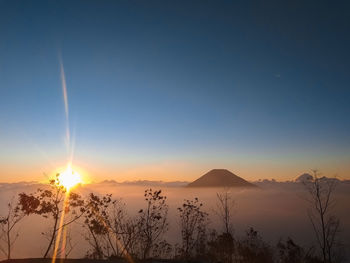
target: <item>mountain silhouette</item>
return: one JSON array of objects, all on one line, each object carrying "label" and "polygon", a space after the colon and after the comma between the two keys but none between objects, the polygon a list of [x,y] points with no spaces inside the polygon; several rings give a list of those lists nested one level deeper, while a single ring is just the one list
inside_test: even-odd
[{"label": "mountain silhouette", "polygon": [[189,183],[187,187],[257,187],[253,184],[248,182],[242,178],[234,174],[226,169],[213,169],[196,180],[191,183]]},{"label": "mountain silhouette", "polygon": [[294,180],[295,182],[300,183],[309,182],[313,180],[313,176],[308,173],[303,173]]}]

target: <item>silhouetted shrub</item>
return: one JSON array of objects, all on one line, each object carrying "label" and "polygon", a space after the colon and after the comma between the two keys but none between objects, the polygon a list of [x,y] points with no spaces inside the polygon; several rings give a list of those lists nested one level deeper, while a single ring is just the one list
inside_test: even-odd
[{"label": "silhouetted shrub", "polygon": [[256,230],[251,227],[246,233],[246,237],[238,242],[237,243],[237,258],[239,262],[246,263],[270,263],[274,261],[272,248],[266,243],[262,239]]},{"label": "silhouetted shrub", "polygon": [[206,228],[207,218],[208,214],[202,210],[203,204],[199,202],[198,197],[193,200],[185,200],[182,206],[178,208],[180,219],[181,239],[182,243],[177,252],[180,258],[187,259],[193,259],[200,258],[201,256],[206,254]]},{"label": "silhouetted shrub", "polygon": [[235,241],[230,233],[225,232],[219,235],[217,235],[216,231],[213,231],[210,236],[210,238],[208,242],[208,255],[212,262],[215,262],[230,263],[233,261],[235,250]]},{"label": "silhouetted shrub", "polygon": [[146,208],[142,209],[138,212],[137,227],[137,240],[138,252],[137,254],[139,258],[146,259],[152,257],[152,253],[155,246],[159,245],[160,240],[165,233],[168,229],[168,221],[167,217],[168,213],[168,206],[166,203],[166,196],[161,195],[161,190],[156,191],[152,191],[152,189],[146,189],[144,195],[146,203]]}]

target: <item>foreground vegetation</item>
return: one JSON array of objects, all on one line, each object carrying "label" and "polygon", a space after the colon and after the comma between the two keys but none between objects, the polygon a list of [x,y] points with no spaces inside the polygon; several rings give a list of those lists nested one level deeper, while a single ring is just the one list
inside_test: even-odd
[{"label": "foreground vegetation", "polygon": [[[288,237],[280,240],[277,244],[269,244],[262,238],[257,230],[252,227],[246,230],[245,235],[241,236],[235,235],[232,214],[235,203],[229,192],[217,193],[217,206],[214,212],[220,224],[219,229],[210,229],[209,224],[209,215],[198,198],[191,200],[184,200],[182,206],[177,209],[180,225],[180,242],[176,244],[171,244],[165,239],[169,226],[167,197],[162,194],[161,190],[146,189],[144,193],[144,207],[138,211],[137,216],[131,216],[126,212],[125,205],[120,199],[114,199],[110,193],[102,196],[91,193],[84,198],[77,194],[67,190],[59,183],[59,174],[50,183],[47,189],[39,189],[33,193],[21,193],[8,204],[8,214],[0,217],[1,233],[1,243],[0,250],[7,258],[11,260],[11,252],[19,235],[18,226],[24,217],[36,214],[52,221],[50,229],[42,234],[47,238],[47,246],[40,262],[47,262],[51,257],[66,258],[66,262],[74,262],[67,259],[75,247],[70,230],[70,226],[77,223],[82,224],[85,238],[89,245],[84,262],[104,260],[126,262],[138,262],[164,260],[175,262],[222,262],[229,263],[240,262],[253,263],[257,262],[310,263],[334,263],[343,261],[338,240],[339,220],[329,212],[333,202],[332,195],[336,181],[319,178],[316,170],[312,179],[304,183],[310,197],[310,207],[309,214],[317,242],[316,246],[304,248]],[[39,262],[39,259],[10,261],[28,263]]]}]

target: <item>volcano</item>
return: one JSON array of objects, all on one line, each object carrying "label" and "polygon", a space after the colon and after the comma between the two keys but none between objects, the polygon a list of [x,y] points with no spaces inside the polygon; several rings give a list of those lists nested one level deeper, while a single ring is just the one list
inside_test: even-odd
[{"label": "volcano", "polygon": [[226,169],[213,169],[196,180],[191,183],[188,184],[187,187],[256,187],[255,185],[234,174]]}]

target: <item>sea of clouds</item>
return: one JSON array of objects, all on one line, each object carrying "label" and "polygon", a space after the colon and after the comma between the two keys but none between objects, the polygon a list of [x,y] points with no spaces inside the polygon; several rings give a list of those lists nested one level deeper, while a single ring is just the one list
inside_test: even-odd
[{"label": "sea of clouds", "polygon": [[[297,243],[308,247],[315,243],[314,235],[308,215],[309,204],[307,200],[308,194],[303,184],[296,182],[281,182],[262,180],[255,183],[259,188],[250,189],[233,188],[229,189],[215,188],[185,188],[186,182],[173,182],[169,183],[144,181],[118,183],[114,181],[106,181],[79,187],[74,190],[83,196],[87,196],[91,192],[101,195],[111,193],[115,199],[121,199],[126,205],[126,209],[131,216],[136,215],[139,210],[145,206],[144,197],[144,190],[150,188],[154,190],[162,189],[162,193],[166,196],[169,207],[169,230],[165,239],[174,244],[180,240],[179,220],[177,208],[181,206],[185,199],[192,199],[196,197],[204,204],[203,208],[210,214],[210,223],[208,227],[220,230],[220,225],[215,213],[217,202],[216,194],[229,190],[235,201],[233,221],[236,237],[242,236],[249,227],[254,227],[266,241],[273,245],[281,238],[292,237]],[[41,257],[47,245],[47,239],[41,234],[51,226],[53,221],[34,215],[26,218],[20,223],[18,230],[20,234],[13,251],[13,257]],[[346,250],[350,250],[350,215],[349,211],[350,195],[350,185],[348,181],[338,182],[334,195],[335,205],[331,212],[341,220],[341,230],[340,237]],[[0,184],[0,215],[5,214],[7,203],[21,192],[31,193],[43,185],[33,182],[8,184],[4,183]],[[88,248],[84,230],[79,223],[71,227],[72,234],[75,247],[70,256],[75,257],[84,257]]]}]

